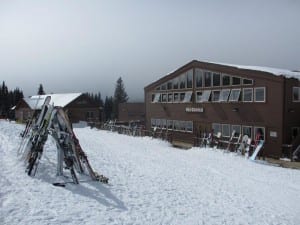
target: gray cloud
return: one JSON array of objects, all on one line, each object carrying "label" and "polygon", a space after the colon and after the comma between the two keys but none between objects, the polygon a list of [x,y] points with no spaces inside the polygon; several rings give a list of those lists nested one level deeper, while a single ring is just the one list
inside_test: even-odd
[{"label": "gray cloud", "polygon": [[161,1],[132,0],[122,1],[110,0],[112,1],[0,1],[0,79],[5,81],[10,88],[18,87],[22,88],[26,95],[35,94],[39,83],[43,84],[46,92],[93,92],[100,91],[103,96],[113,94],[115,83],[118,77],[122,76],[127,92],[132,100],[143,98],[143,87],[171,71],[194,59],[240,64],[276,67],[290,69],[300,69],[300,32],[298,28],[300,19],[300,2],[295,0],[285,1],[281,0],[273,1],[262,0],[246,1],[195,1],[173,1],[169,0]]}]

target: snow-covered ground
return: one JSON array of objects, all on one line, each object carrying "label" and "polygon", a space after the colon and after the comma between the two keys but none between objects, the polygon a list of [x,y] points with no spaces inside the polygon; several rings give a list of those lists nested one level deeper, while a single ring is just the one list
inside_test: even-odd
[{"label": "snow-covered ground", "polygon": [[65,188],[52,186],[55,180],[56,150],[53,140],[49,139],[46,144],[44,154],[35,178],[28,177],[25,173],[24,164],[18,159],[17,150],[21,140],[18,134],[25,128],[21,125],[0,120],[0,224],[11,225],[18,224],[28,224],[32,225],[49,224],[160,224],[195,224],[262,225],[300,224],[300,171],[255,163],[234,154],[224,153],[220,150],[194,148],[188,151],[173,148],[166,142],[146,137],[142,138],[125,136],[114,133],[87,128],[77,128],[75,131],[83,148],[86,152],[94,169],[110,178],[110,185],[93,182],[84,182],[79,185],[68,184]]}]

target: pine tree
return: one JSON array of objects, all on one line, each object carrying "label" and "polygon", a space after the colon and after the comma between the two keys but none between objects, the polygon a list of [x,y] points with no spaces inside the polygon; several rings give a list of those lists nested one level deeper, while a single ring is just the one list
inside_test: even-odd
[{"label": "pine tree", "polygon": [[122,103],[127,102],[129,98],[128,97],[127,93],[126,93],[123,81],[121,77],[119,77],[117,81],[114,94],[113,109],[113,118],[118,118],[118,107],[120,103]]},{"label": "pine tree", "polygon": [[45,90],[44,92],[43,86],[44,85],[40,84],[38,89],[38,93],[36,94],[41,95],[45,95]]},{"label": "pine tree", "polygon": [[112,117],[113,105],[113,98],[111,97],[107,97],[106,95],[104,106],[104,110],[105,120],[110,120],[114,117]]}]

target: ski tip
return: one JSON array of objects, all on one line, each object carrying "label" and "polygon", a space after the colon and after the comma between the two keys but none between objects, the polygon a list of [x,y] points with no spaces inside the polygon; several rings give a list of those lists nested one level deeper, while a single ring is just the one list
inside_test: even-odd
[{"label": "ski tip", "polygon": [[65,187],[67,185],[63,183],[51,183],[55,186],[60,187]]}]

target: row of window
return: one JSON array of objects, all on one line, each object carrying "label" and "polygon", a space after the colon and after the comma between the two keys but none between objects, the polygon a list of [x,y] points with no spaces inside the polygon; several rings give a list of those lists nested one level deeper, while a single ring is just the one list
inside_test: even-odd
[{"label": "row of window", "polygon": [[[246,88],[214,90],[210,90],[198,91],[195,92],[195,103],[208,102],[237,102],[241,101],[246,102],[266,102],[266,87],[258,87],[256,88]],[[152,103],[188,103],[193,101],[193,91],[187,91],[185,92],[163,93],[158,93],[152,94]]]},{"label": "row of window", "polygon": [[296,102],[300,102],[300,87],[293,87],[293,101]]},{"label": "row of window", "polygon": [[232,86],[249,85],[253,85],[253,80],[251,79],[247,79],[236,76],[232,76],[227,74],[222,74],[219,72],[215,72],[204,70],[197,68],[195,70],[195,79],[193,79],[193,71],[192,69],[181,75],[168,81],[168,82],[164,83],[156,88],[156,90],[170,90],[185,89],[189,89],[193,88],[193,82],[195,82],[195,86],[196,88],[211,87],[225,87]]},{"label": "row of window", "polygon": [[151,127],[154,128],[166,129],[170,130],[186,132],[193,132],[193,122],[191,121],[183,121],[175,120],[157,119],[151,118]]},{"label": "row of window", "polygon": [[241,134],[242,136],[246,135],[252,139],[254,138],[252,137],[256,137],[257,133],[260,133],[263,140],[265,140],[265,127],[261,127],[253,126],[255,127],[250,126],[238,125],[225,124],[213,123],[212,126],[212,128],[214,132],[214,134],[218,134],[216,133],[221,132],[222,136],[225,137],[230,137],[232,134],[234,130],[235,132],[235,137],[237,137]]}]

